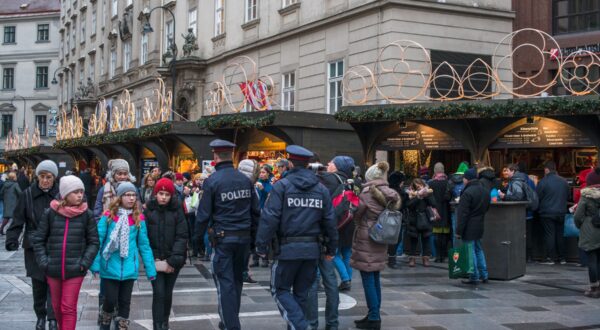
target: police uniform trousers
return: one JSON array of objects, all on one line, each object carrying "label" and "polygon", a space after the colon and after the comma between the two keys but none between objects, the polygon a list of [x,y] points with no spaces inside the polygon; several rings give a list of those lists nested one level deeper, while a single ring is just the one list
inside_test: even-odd
[{"label": "police uniform trousers", "polygon": [[212,270],[213,276],[217,290],[219,307],[219,314],[225,329],[232,330],[236,330],[240,329],[239,313],[240,309],[243,280],[244,262],[246,253],[249,248],[249,243],[241,243],[219,242],[214,249],[212,260]]},{"label": "police uniform trousers", "polygon": [[273,265],[271,271],[271,293],[278,307],[282,316],[288,325],[288,329],[299,330],[303,330],[307,328],[309,324],[305,316],[304,311],[306,306],[309,290],[314,281],[316,276],[317,260],[276,260]]}]

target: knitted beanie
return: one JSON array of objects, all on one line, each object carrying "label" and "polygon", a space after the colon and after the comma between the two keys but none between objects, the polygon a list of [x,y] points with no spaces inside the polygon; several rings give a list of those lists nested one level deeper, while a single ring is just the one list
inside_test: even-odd
[{"label": "knitted beanie", "polygon": [[367,181],[372,181],[378,179],[386,179],[389,168],[389,164],[387,162],[383,161],[382,161],[368,168],[366,172],[365,177]]},{"label": "knitted beanie", "polygon": [[434,174],[441,174],[445,173],[445,169],[443,164],[441,162],[437,162],[434,166]]},{"label": "knitted beanie", "polygon": [[65,176],[60,179],[59,188],[59,192],[62,199],[66,198],[70,193],[79,190],[85,190],[83,182],[78,177],[71,175],[67,175],[69,176]]},{"label": "knitted beanie", "polygon": [[176,174],[175,172],[175,180],[178,180],[183,181],[184,178],[182,173],[177,172]]},{"label": "knitted beanie", "polygon": [[470,168],[464,172],[464,178],[470,181],[471,180],[473,180],[477,178],[477,172],[475,168]]},{"label": "knitted beanie", "polygon": [[130,182],[125,181],[120,183],[119,184],[116,190],[117,196],[120,197],[124,194],[128,192],[136,192],[137,194],[137,190],[135,186]]},{"label": "knitted beanie", "polygon": [[243,159],[245,160],[240,161],[238,165],[238,170],[252,181],[254,182],[256,179],[258,175],[257,174],[257,165],[258,165],[255,160],[247,159]]},{"label": "knitted beanie", "polygon": [[37,177],[42,172],[46,172],[50,173],[56,178],[58,175],[58,169],[57,165],[54,161],[50,160],[45,160],[41,162],[40,162],[36,168],[36,169],[35,173]]},{"label": "knitted beanie", "polygon": [[129,174],[130,170],[129,165],[127,161],[123,159],[113,159],[108,162],[108,166],[113,174],[113,175],[118,171],[127,171]]},{"label": "knitted beanie", "polygon": [[347,156],[337,156],[332,159],[332,161],[335,165],[338,171],[342,172],[348,176],[348,177],[352,177],[355,166],[354,160],[351,157]]},{"label": "knitted beanie", "polygon": [[161,178],[156,184],[153,190],[153,194],[155,195],[159,192],[161,191],[165,191],[171,194],[172,195],[174,195],[175,191],[175,189],[174,184],[172,180],[168,178]]}]

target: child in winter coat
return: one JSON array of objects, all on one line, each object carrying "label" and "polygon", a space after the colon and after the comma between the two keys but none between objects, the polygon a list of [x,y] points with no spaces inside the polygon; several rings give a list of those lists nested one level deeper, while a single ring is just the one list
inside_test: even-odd
[{"label": "child in winter coat", "polygon": [[64,330],[74,330],[77,322],[77,304],[79,293],[83,280],[97,253],[99,244],[96,224],[92,212],[88,210],[88,204],[83,202],[84,192],[84,183],[78,178],[72,175],[63,177],[60,181],[60,199],[53,200],[38,224],[37,230],[32,233],[31,240],[39,267],[46,272],[47,279],[50,289],[52,304],[59,329]]},{"label": "child in winter coat", "polygon": [[98,224],[98,233],[100,240],[100,249],[91,269],[95,274],[99,273],[103,283],[104,301],[102,308],[100,330],[109,330],[113,312],[117,307],[118,315],[115,319],[115,327],[120,330],[128,329],[129,323],[130,302],[134,283],[139,274],[139,267],[138,254],[140,255],[145,267],[147,277],[152,281],[156,278],[156,272],[153,255],[149,242],[146,224],[137,200],[138,196],[136,187],[131,182],[123,182],[117,188],[116,192],[117,198],[110,206],[109,210],[104,213]]},{"label": "child in winter coat", "polygon": [[169,315],[171,310],[173,290],[180,270],[185,265],[188,237],[188,228],[182,206],[177,197],[174,185],[171,179],[163,178],[156,183],[153,191],[154,197],[147,203],[147,207],[144,213],[147,224],[149,240],[157,267],[157,272],[156,280],[152,282],[153,292],[152,311],[154,330],[168,330]]}]

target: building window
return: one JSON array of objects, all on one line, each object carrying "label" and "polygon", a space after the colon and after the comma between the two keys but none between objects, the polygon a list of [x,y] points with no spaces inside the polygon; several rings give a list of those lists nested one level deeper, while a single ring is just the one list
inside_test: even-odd
[{"label": "building window", "polygon": [[49,24],[38,24],[37,29],[37,41],[49,41]]},{"label": "building window", "polygon": [[291,72],[282,75],[282,110],[288,110],[293,111],[295,103],[295,72]]},{"label": "building window", "polygon": [[94,82],[95,78],[95,57],[91,56],[90,56],[88,72],[88,77],[92,79]]},{"label": "building window", "polygon": [[85,75],[84,70],[84,62],[80,62],[79,69],[79,84],[81,87],[84,83],[84,79]]},{"label": "building window", "polygon": [[7,114],[9,115],[4,114],[3,116],[2,114],[2,137],[7,137],[9,132],[13,131],[12,130],[13,124],[13,115]]},{"label": "building window", "polygon": [[96,34],[97,16],[97,9],[95,4],[94,4],[92,9],[91,24],[91,36],[95,35]]},{"label": "building window", "polygon": [[114,17],[118,15],[118,0],[112,0],[111,12],[112,16],[113,17]]},{"label": "building window", "polygon": [[283,2],[282,7],[284,8],[290,5],[297,3],[297,0],[283,0]]},{"label": "building window", "polygon": [[600,1],[596,0],[553,0],[553,30],[554,34],[562,34],[600,30]]},{"label": "building window", "polygon": [[331,114],[337,112],[341,108],[342,104],[342,84],[344,69],[344,63],[343,59],[338,61],[328,63],[328,84],[327,99],[328,97],[327,111]]},{"label": "building window", "polygon": [[117,62],[117,56],[116,49],[113,49],[111,50],[110,59],[109,78],[113,78],[115,75],[116,68]]},{"label": "building window", "polygon": [[15,43],[16,41],[16,27],[14,26],[5,26],[4,29],[4,43]]},{"label": "building window", "polygon": [[245,22],[249,22],[257,19],[258,0],[245,0]]},{"label": "building window", "polygon": [[83,43],[86,41],[86,26],[85,13],[82,13],[80,23],[80,31],[81,35],[80,36],[80,42]]},{"label": "building window", "polygon": [[148,34],[143,34],[141,38],[141,46],[140,51],[141,49],[140,61],[140,65],[142,65],[146,63],[148,59]]},{"label": "building window", "polygon": [[[164,44],[167,49],[169,49],[171,48],[171,44],[173,41],[173,30],[174,24],[173,26],[173,21],[169,21],[166,23],[165,30],[165,42]],[[165,51],[166,53],[166,48]]]},{"label": "building window", "polygon": [[76,25],[76,21],[73,21],[73,24],[71,32],[72,41],[71,46],[72,48],[70,49],[75,49],[76,45],[76,38],[77,32]]},{"label": "building window", "polygon": [[3,80],[2,89],[9,90],[13,90],[14,88],[14,68],[4,68],[3,71]]},{"label": "building window", "polygon": [[195,36],[197,36],[197,9],[195,8],[193,9],[191,9],[188,13],[188,28],[191,28]]},{"label": "building window", "polygon": [[[450,67],[446,65],[440,67],[441,63],[448,62],[456,71],[458,77],[462,77],[469,66],[478,59],[491,66],[491,56],[487,55],[454,52],[431,50],[431,56],[432,72],[437,70],[436,79],[430,82],[430,98],[437,98],[444,97],[453,98],[459,96],[459,85],[453,78],[453,73]],[[462,84],[463,92],[466,96],[487,95],[491,94],[492,90],[492,84],[487,75],[488,71],[487,68],[477,61],[476,65],[473,65],[470,70],[471,77],[468,82]]]},{"label": "building window", "polygon": [[47,123],[47,119],[46,115],[35,115],[36,125],[40,133],[40,136],[46,136],[46,134],[47,128],[46,130]]},{"label": "building window", "polygon": [[224,0],[215,0],[215,36],[217,36],[221,35],[225,33],[225,26],[224,5]]},{"label": "building window", "polygon": [[68,28],[64,31],[66,31],[66,52],[65,52],[68,57],[69,51],[71,48],[70,46],[71,42],[71,38],[69,34],[69,28]]},{"label": "building window", "polygon": [[38,66],[36,69],[36,88],[48,88],[48,66]]},{"label": "building window", "polygon": [[105,65],[104,50],[102,47],[100,50],[100,75],[104,75],[105,73]]},{"label": "building window", "polygon": [[130,41],[124,43],[123,46],[123,61],[124,59],[123,68],[123,72],[127,72],[129,70],[131,59],[131,40],[128,40]]}]

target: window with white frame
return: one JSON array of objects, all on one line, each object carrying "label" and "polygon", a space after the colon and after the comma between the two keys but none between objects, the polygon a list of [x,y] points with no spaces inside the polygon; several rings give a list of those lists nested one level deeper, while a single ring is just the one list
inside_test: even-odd
[{"label": "window with white frame", "polygon": [[104,75],[105,73],[105,61],[104,52],[104,48],[100,48],[100,75]]},{"label": "window with white frame", "polygon": [[281,0],[283,1],[282,6],[284,8],[290,5],[294,4],[298,2],[298,0]]},{"label": "window with white frame", "polygon": [[118,15],[118,0],[112,0],[111,12],[112,16],[113,17]]},{"label": "window with white frame", "polygon": [[140,52],[141,50],[140,59],[140,65],[142,65],[146,63],[148,59],[148,34],[143,34],[141,38],[141,43]]},{"label": "window with white frame", "polygon": [[197,37],[197,10],[198,9],[194,8],[188,11],[188,28],[192,28],[192,30],[195,36]]},{"label": "window with white frame", "polygon": [[342,83],[344,68],[344,60],[341,60],[328,63],[328,83],[327,96],[328,100],[327,105],[327,109],[328,113],[332,114],[336,112],[341,108],[343,99],[342,96]]},{"label": "window with white frame", "polygon": [[37,28],[37,41],[49,41],[49,24],[38,24]]},{"label": "window with white frame", "polygon": [[282,75],[282,110],[288,110],[293,111],[295,107],[295,72],[290,72]]},{"label": "window with white frame", "polygon": [[45,66],[37,66],[36,69],[36,88],[48,88],[48,66],[44,65]]},{"label": "window with white frame", "polygon": [[41,137],[42,136],[46,136],[47,120],[47,116],[45,115],[36,115],[35,118],[36,122],[36,126],[38,129]]},{"label": "window with white frame", "polygon": [[123,67],[123,72],[127,72],[129,70],[131,59],[131,38],[130,40],[124,43],[123,46],[123,62],[124,60]]},{"label": "window with white frame", "polygon": [[95,56],[90,55],[88,71],[88,77],[92,79],[93,82],[95,79]]},{"label": "window with white frame", "polygon": [[171,44],[173,39],[173,31],[174,25],[172,20],[166,23],[165,30],[165,43],[164,41],[165,48],[165,52],[169,49],[171,48]]},{"label": "window with white frame", "polygon": [[95,35],[96,34],[97,16],[97,7],[95,3],[92,8],[91,25],[91,36]]},{"label": "window with white frame", "polygon": [[258,0],[245,0],[245,22],[249,22],[257,19],[258,15]]},{"label": "window with white frame", "polygon": [[85,13],[86,12],[82,13],[80,23],[80,34],[81,32],[80,38],[80,42],[83,43],[86,41],[86,24]]},{"label": "window with white frame", "polygon": [[115,75],[116,68],[117,64],[117,53],[115,48],[113,48],[112,50],[111,48],[110,61],[109,74],[109,78],[113,78]]},{"label": "window with white frame", "polygon": [[221,35],[225,33],[225,26],[224,5],[224,0],[215,0],[215,36],[217,36]]}]

